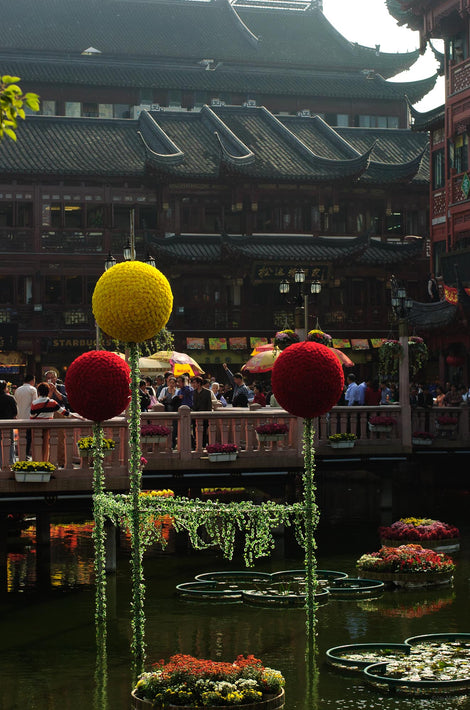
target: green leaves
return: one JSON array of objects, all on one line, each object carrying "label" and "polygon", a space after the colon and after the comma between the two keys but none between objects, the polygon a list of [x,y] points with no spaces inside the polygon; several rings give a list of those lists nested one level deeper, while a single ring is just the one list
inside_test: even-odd
[{"label": "green leaves", "polygon": [[25,105],[34,112],[38,112],[40,107],[39,98],[37,94],[30,92],[23,94],[22,90],[18,84],[21,78],[8,75],[0,76],[0,141],[5,136],[16,142],[17,119],[24,120],[26,115],[23,106]]}]

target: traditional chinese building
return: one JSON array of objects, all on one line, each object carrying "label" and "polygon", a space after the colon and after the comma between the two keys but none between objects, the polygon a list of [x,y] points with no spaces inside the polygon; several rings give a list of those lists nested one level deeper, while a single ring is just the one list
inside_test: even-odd
[{"label": "traditional chinese building", "polygon": [[201,362],[244,362],[249,348],[221,354],[207,350],[210,338],[268,336],[293,319],[293,306],[280,298],[278,283],[302,265],[308,278],[319,277],[323,292],[311,303],[306,325],[313,327],[317,319],[337,337],[368,339],[389,334],[388,276],[398,272],[406,279],[410,295],[425,299],[425,282],[429,176],[427,135],[410,132],[408,100],[415,103],[433,87],[436,77],[418,82],[399,83],[386,80],[415,62],[419,53],[387,54],[346,41],[323,17],[320,2],[296,2],[281,10],[276,2],[209,0],[72,2],[68,0],[18,0],[1,14],[6,31],[0,43],[0,71],[20,76],[24,88],[41,94],[43,116],[30,116],[19,128],[17,144],[3,142],[0,157],[0,316],[11,346],[31,362],[63,367],[95,341],[90,297],[109,251],[119,259],[133,222],[138,258],[151,254],[172,283],[176,303],[170,326],[175,333],[177,349],[185,349],[188,336],[206,345]]},{"label": "traditional chinese building", "polygon": [[[470,82],[470,2],[466,0],[387,0],[389,9],[399,22],[419,31],[422,51],[434,38],[444,39],[444,53],[439,56],[445,79],[445,105],[423,114],[411,108],[414,129],[429,132],[431,156],[430,197],[430,225],[431,271],[442,275],[447,301],[456,311],[454,319],[443,328],[439,315],[436,316],[440,325],[432,339],[440,342],[441,358],[454,362],[458,359],[461,366],[467,363],[467,353],[470,349],[468,297],[464,288],[470,286],[470,183],[469,172]],[[432,319],[428,313],[425,320],[431,325]]]}]

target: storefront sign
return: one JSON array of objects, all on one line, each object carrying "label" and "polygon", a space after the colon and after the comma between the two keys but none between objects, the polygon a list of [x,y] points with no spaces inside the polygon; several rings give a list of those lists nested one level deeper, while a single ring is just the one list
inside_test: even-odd
[{"label": "storefront sign", "polygon": [[210,338],[208,339],[209,343],[209,349],[212,350],[227,350],[227,339],[225,338]]},{"label": "storefront sign", "polygon": [[200,350],[204,350],[205,348],[205,339],[200,337],[187,337],[186,340],[186,349]]},{"label": "storefront sign", "polygon": [[230,337],[229,340],[230,349],[239,351],[240,350],[246,350],[247,348],[247,338],[245,337]]},{"label": "storefront sign", "polygon": [[42,349],[46,351],[68,349],[77,349],[90,350],[96,348],[96,342],[94,338],[52,338],[42,340]]}]

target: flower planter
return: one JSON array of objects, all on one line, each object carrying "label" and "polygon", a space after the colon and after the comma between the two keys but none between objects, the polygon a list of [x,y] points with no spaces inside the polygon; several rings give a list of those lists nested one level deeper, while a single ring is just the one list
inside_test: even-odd
[{"label": "flower planter", "polygon": [[420,438],[412,438],[412,443],[413,445],[422,446],[428,446],[432,445],[433,441],[433,439],[429,438],[430,439]]},{"label": "flower planter", "polygon": [[370,431],[373,432],[380,432],[391,433],[392,431],[392,425],[385,425],[381,424],[375,425],[368,422],[368,426]]},{"label": "flower planter", "polygon": [[168,437],[169,436],[141,436],[141,440],[140,438],[141,443],[162,443],[167,441]]},{"label": "flower planter", "polygon": [[346,449],[353,448],[355,444],[355,441],[335,441],[337,442],[330,441],[329,443],[331,448],[338,449]]},{"label": "flower planter", "polygon": [[409,588],[413,588],[449,584],[453,578],[453,571],[437,572],[402,572],[398,573],[392,572],[365,570],[360,570],[357,577],[362,578],[376,580],[402,587]]},{"label": "flower planter", "polygon": [[235,461],[238,455],[236,451],[232,453],[209,453],[208,455],[209,461],[214,462],[222,462]]},{"label": "flower planter", "polygon": [[15,477],[16,482],[29,482],[42,483],[49,482],[51,477],[51,471],[14,471]]},{"label": "flower planter", "polygon": [[[94,453],[94,449],[78,449],[80,458],[88,458],[93,457]],[[103,449],[103,456],[108,456],[113,453],[115,449]]]},{"label": "flower planter", "polygon": [[[226,705],[222,706],[210,705],[206,706],[207,710],[225,710],[229,707],[237,708],[237,710],[276,710],[283,707],[285,702],[285,693],[283,688],[277,695],[264,695],[262,701],[256,703],[233,705]],[[150,710],[159,707],[148,700],[138,698],[135,694],[135,691],[131,691],[131,704],[132,710]],[[173,705],[165,702],[165,710],[195,710],[195,706]]]},{"label": "flower planter", "polygon": [[286,434],[257,434],[259,441],[261,442],[280,441],[285,440],[286,436]]}]

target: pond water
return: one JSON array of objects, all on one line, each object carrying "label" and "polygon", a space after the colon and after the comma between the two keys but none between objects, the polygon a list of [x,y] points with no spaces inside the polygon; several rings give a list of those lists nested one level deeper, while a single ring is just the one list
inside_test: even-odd
[{"label": "pond water", "polygon": [[[456,557],[458,564],[453,586],[413,591],[387,591],[376,600],[332,600],[318,609],[318,681],[315,696],[308,698],[305,659],[305,612],[301,609],[264,609],[241,604],[220,604],[184,601],[175,596],[175,585],[192,579],[201,572],[244,568],[240,560],[229,563],[216,552],[176,554],[154,552],[145,557],[147,634],[149,663],[179,652],[220,660],[234,660],[238,654],[253,653],[267,665],[281,670],[286,679],[286,710],[396,710],[470,708],[470,697],[406,698],[380,693],[368,687],[359,676],[344,676],[325,666],[325,651],[332,646],[364,642],[401,642],[409,636],[434,632],[470,631],[468,604],[470,568],[469,557],[470,530],[463,521],[451,520],[463,533],[462,550]],[[94,591],[93,587],[91,523],[63,524],[54,524],[50,554],[50,569],[36,560],[43,552],[36,550],[30,530],[11,540],[6,582],[10,591],[1,593],[2,643],[0,658],[0,710],[128,710],[131,680],[130,659],[130,566],[125,541],[119,551],[117,573],[108,577],[108,666],[107,701],[95,699]],[[379,549],[376,526],[361,528],[331,528],[318,531],[318,567],[355,574],[355,560],[363,553]],[[285,558],[281,541],[273,556],[256,564],[256,570],[271,571],[302,568],[302,556]]]}]

